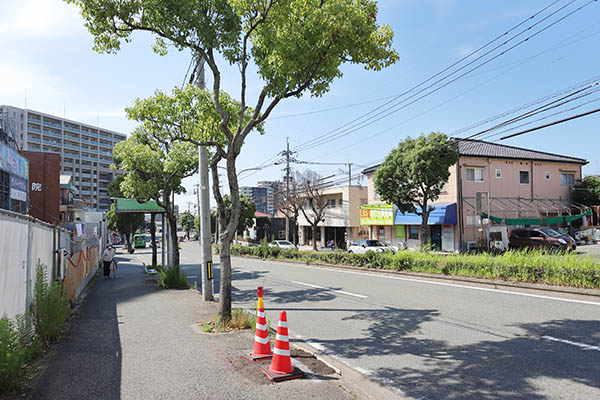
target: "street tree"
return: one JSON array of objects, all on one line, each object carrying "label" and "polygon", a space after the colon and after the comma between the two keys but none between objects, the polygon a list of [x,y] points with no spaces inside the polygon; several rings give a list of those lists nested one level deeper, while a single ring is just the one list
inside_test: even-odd
[{"label": "street tree", "polygon": [[277,189],[274,195],[275,208],[287,217],[291,223],[292,229],[292,242],[297,245],[297,239],[296,235],[297,231],[297,220],[300,213],[301,203],[302,199],[297,180],[291,177],[289,184],[289,192],[286,185],[281,184],[277,185]]},{"label": "street tree", "polygon": [[[107,222],[108,228],[118,233],[126,239],[126,244],[128,252],[132,251],[131,237],[140,227],[144,226],[144,214],[115,213],[114,202],[107,213]],[[125,197],[120,189],[120,185],[124,179],[124,175],[117,175],[109,184],[107,190],[110,197],[115,198],[121,198]]]},{"label": "street tree", "polygon": [[125,237],[128,252],[132,252],[133,248],[132,249],[131,236],[139,229],[145,227],[144,214],[116,213],[115,210],[115,204],[113,203],[106,215],[107,227],[111,230],[119,233],[121,237]]},{"label": "street tree", "polygon": [[137,127],[127,140],[116,144],[114,150],[114,161],[117,167],[125,172],[123,181],[120,186],[123,193],[129,197],[138,199],[142,201],[153,199],[158,205],[164,209],[169,225],[169,229],[173,245],[173,266],[177,267],[179,263],[179,254],[177,232],[177,221],[174,209],[174,204],[171,198],[174,193],[181,193],[185,191],[181,183],[184,178],[192,175],[197,172],[196,147],[189,143],[173,142],[165,140],[161,132],[148,131],[142,127]]},{"label": "street tree", "polygon": [[183,212],[179,217],[179,220],[182,227],[186,233],[188,241],[191,238],[190,233],[192,231],[194,224],[194,218],[191,213],[187,212]]},{"label": "street tree", "polygon": [[298,183],[298,203],[300,211],[311,226],[313,245],[313,250],[317,252],[317,246],[316,233],[319,228],[318,224],[323,222],[328,202],[327,198],[323,192],[323,180],[321,176],[315,172],[307,169],[304,173],[297,173],[295,179]]},{"label": "street tree", "polygon": [[450,175],[450,167],[456,163],[459,157],[456,142],[442,133],[433,132],[428,135],[421,135],[415,139],[408,137],[400,142],[397,147],[391,151],[376,172],[374,181],[376,190],[382,200],[395,205],[402,212],[410,212],[421,216],[420,236],[422,245],[429,243],[429,235],[427,222],[429,215],[433,209],[431,204],[438,199]]},{"label": "street tree", "polygon": [[587,176],[579,183],[573,187],[573,202],[581,204],[589,207],[594,206],[600,205],[600,179],[594,176]]},{"label": "street tree", "polygon": [[[79,6],[87,28],[94,36],[94,47],[98,52],[118,52],[123,41],[130,42],[132,33],[138,31],[150,32],[156,39],[154,50],[160,54],[166,54],[169,44],[178,50],[189,50],[205,62],[212,75],[212,106],[220,118],[219,127],[225,138],[225,144],[217,153],[226,162],[228,183],[232,204],[231,218],[225,223],[220,254],[221,268],[220,315],[224,322],[231,318],[231,264],[229,247],[235,233],[241,210],[235,162],[249,133],[267,119],[275,107],[284,99],[304,95],[321,96],[329,90],[332,82],[342,76],[341,66],[345,63],[362,64],[369,70],[379,70],[395,62],[399,57],[392,47],[393,32],[389,26],[376,24],[377,6],[373,0],[291,0],[287,1],[193,0],[166,1],[160,0],[123,0],[116,2],[101,2],[97,0],[65,0]],[[239,71],[239,107],[233,113],[224,106],[221,88],[223,65],[235,65]],[[258,93],[253,109],[248,119],[247,75],[250,64],[264,84]]]}]

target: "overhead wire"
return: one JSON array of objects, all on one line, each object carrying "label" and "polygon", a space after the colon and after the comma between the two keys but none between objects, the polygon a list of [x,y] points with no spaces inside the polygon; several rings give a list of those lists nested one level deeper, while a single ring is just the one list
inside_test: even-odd
[{"label": "overhead wire", "polygon": [[[325,137],[303,147],[296,147],[295,150],[302,151],[310,149],[324,144],[348,135],[391,115],[438,91],[486,64],[503,55],[562,21],[597,0],[589,0],[588,2],[539,30],[505,50],[488,59],[449,81],[448,81],[411,101],[405,104],[401,104],[410,99],[435,85],[435,84],[472,64],[475,60],[469,63],[433,84],[404,99],[399,103],[378,112],[367,119],[353,126],[348,131],[344,131],[329,137]],[[555,11],[551,14],[520,33],[525,32],[535,26],[552,16],[577,0],[572,0],[571,2]],[[506,41],[501,45],[495,47],[492,51],[514,39],[519,35],[515,35],[511,39]],[[491,52],[487,51],[484,55],[477,58],[476,60],[480,59]]]}]

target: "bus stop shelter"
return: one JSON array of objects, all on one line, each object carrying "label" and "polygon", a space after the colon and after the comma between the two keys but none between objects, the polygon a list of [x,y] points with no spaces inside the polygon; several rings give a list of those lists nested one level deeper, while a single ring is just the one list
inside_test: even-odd
[{"label": "bus stop shelter", "polygon": [[165,247],[166,225],[164,216],[166,212],[164,208],[160,207],[155,200],[149,200],[145,202],[141,202],[136,199],[117,198],[114,199],[115,209],[115,213],[120,214],[160,214],[162,219],[161,246],[161,255],[162,265],[165,265]]}]

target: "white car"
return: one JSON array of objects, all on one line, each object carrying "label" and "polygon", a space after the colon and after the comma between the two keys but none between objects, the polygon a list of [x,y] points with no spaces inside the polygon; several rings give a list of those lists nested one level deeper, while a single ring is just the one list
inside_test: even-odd
[{"label": "white car", "polygon": [[348,253],[360,254],[364,254],[368,251],[382,252],[389,251],[395,254],[395,250],[390,246],[378,240],[372,239],[368,239],[364,240],[358,240],[354,242],[350,245],[348,249]]},{"label": "white car", "polygon": [[269,244],[269,247],[276,247],[284,249],[297,249],[297,247],[292,243],[288,241],[284,240],[275,240]]}]

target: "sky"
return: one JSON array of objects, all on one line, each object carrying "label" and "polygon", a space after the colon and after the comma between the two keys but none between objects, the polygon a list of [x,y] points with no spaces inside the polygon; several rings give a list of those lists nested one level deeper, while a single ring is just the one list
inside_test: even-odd
[{"label": "sky", "polygon": [[[248,137],[238,161],[238,171],[267,164],[265,168],[240,173],[240,185],[253,186],[257,181],[281,179],[283,165],[271,165],[288,141],[298,160],[341,165],[293,164],[295,170],[313,169],[324,176],[335,175],[340,178],[347,176],[347,163],[352,163],[352,174],[381,161],[402,138],[435,131],[451,134],[473,124],[600,75],[600,2],[585,0],[559,0],[529,24],[548,18],[520,37],[524,38],[564,16],[561,21],[468,74],[426,97],[415,96],[396,112],[382,112],[379,120],[353,128],[357,117],[373,110],[384,110],[384,104],[449,66],[549,5],[553,0],[513,0],[495,1],[447,0],[380,0],[377,22],[390,25],[394,32],[394,46],[401,59],[381,72],[367,71],[357,65],[342,66],[343,77],[333,83],[328,93],[319,98],[304,97],[283,100],[266,122],[264,135],[253,133]],[[171,48],[165,57],[152,52],[153,36],[137,32],[118,54],[100,54],[93,50],[93,38],[84,26],[78,8],[58,0],[3,1],[0,19],[0,103],[41,111],[128,134],[137,122],[128,120],[123,109],[137,98],[150,97],[156,89],[167,91],[183,84],[191,61],[191,53]],[[600,156],[596,147],[600,117],[599,113],[500,142],[499,143],[589,159],[583,175],[600,174]],[[590,103],[523,128],[535,126],[598,107],[600,95],[591,94],[577,104]],[[239,91],[239,74],[234,67],[223,66],[223,89],[235,97]],[[185,179],[188,193],[175,198],[181,210],[193,209],[196,199],[191,189],[198,180],[197,176]],[[249,98],[251,104],[264,84],[252,68],[249,80]],[[301,145],[320,137],[331,138],[333,134],[344,134],[337,139],[309,148]],[[519,41],[515,40],[483,59],[480,63]],[[472,129],[458,134],[463,137],[478,131]],[[566,5],[563,10],[550,17],[551,13]],[[479,64],[474,62],[465,72]],[[208,85],[213,81],[207,73]]]}]

